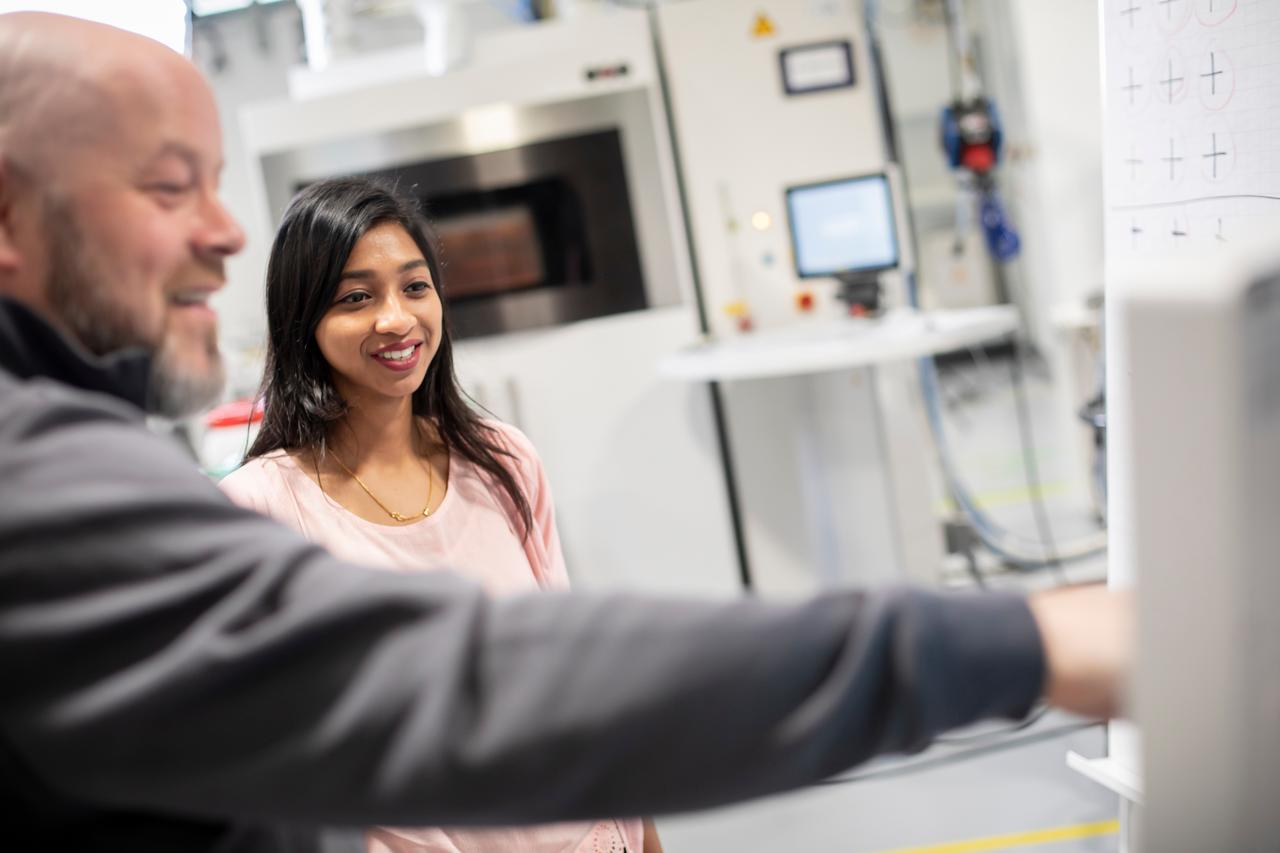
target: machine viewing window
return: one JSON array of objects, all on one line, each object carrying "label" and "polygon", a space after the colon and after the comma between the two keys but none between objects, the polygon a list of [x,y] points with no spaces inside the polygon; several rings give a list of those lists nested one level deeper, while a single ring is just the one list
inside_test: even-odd
[{"label": "machine viewing window", "polygon": [[450,306],[452,330],[457,339],[545,327],[648,307],[619,129],[610,128],[572,136],[538,140],[507,149],[479,152],[399,165],[365,174],[387,180],[418,198],[440,247],[443,292]]},{"label": "machine viewing window", "polygon": [[581,199],[568,182],[554,177],[506,187],[435,196],[427,204],[427,214],[442,245],[442,259],[447,267],[446,290],[454,302],[547,285],[581,285],[592,279]]},{"label": "machine viewing window", "polygon": [[532,212],[526,207],[511,207],[501,209],[436,219],[435,230],[443,245],[443,252],[449,268],[449,288],[453,298],[465,298],[536,286],[545,279],[545,268]]},{"label": "machine viewing window", "polygon": [[853,178],[794,187],[787,189],[787,204],[796,270],[800,278],[833,277],[891,269],[898,266],[899,254],[891,192],[885,174],[875,174]]}]

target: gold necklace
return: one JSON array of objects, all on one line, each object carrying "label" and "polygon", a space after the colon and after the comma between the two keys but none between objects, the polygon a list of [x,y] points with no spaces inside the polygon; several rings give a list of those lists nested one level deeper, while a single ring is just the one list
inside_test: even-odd
[{"label": "gold necklace", "polygon": [[376,504],[394,520],[401,523],[411,521],[421,517],[428,517],[432,514],[431,504],[434,488],[434,479],[433,472],[429,464],[423,466],[428,474],[429,486],[426,505],[419,513],[407,516],[390,509],[378,499],[363,481],[349,468],[343,462],[336,454],[330,453],[334,460],[362,489]]}]

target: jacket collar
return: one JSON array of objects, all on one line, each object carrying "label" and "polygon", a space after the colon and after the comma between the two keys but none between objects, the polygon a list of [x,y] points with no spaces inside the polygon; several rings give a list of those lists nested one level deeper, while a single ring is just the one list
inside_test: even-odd
[{"label": "jacket collar", "polygon": [[22,379],[46,378],[84,390],[112,395],[145,410],[151,366],[151,356],[140,348],[123,350],[104,357],[96,357],[62,334],[39,315],[15,300],[0,295],[0,368]]}]

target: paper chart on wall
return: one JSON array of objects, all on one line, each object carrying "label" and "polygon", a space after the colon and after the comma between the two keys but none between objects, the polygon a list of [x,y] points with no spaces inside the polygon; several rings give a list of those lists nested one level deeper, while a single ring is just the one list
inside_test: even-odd
[{"label": "paper chart on wall", "polygon": [[1104,63],[1106,248],[1109,260],[1225,246],[1236,235],[1275,225],[1280,240],[1280,0],[1103,0]]}]

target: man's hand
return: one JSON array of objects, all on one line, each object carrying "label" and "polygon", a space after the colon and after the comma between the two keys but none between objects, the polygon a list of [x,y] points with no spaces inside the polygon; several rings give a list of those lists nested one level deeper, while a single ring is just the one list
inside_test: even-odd
[{"label": "man's hand", "polygon": [[1131,592],[1113,590],[1097,585],[1036,594],[1028,600],[1041,634],[1046,660],[1045,697],[1051,704],[1078,714],[1110,718],[1122,712],[1132,666],[1134,642],[1133,597]]}]

